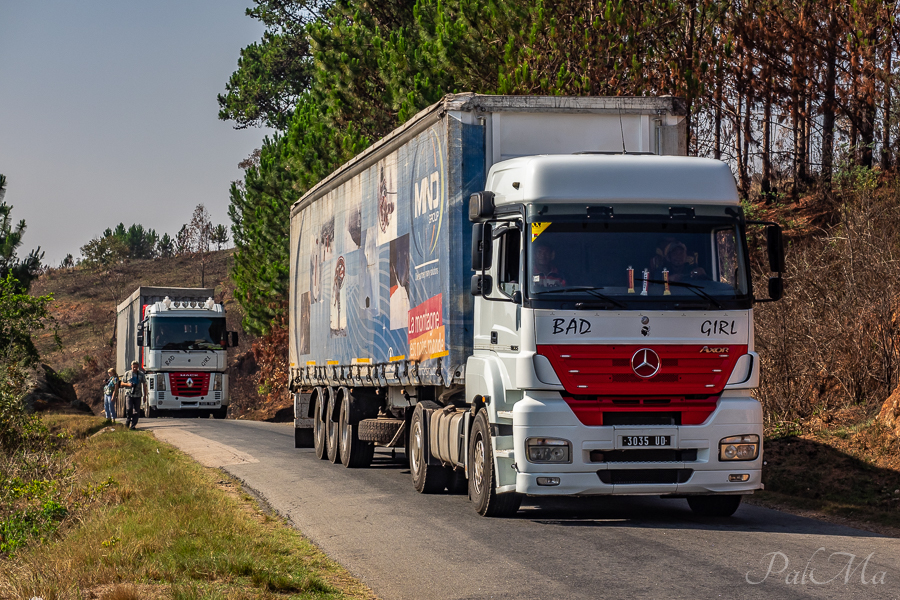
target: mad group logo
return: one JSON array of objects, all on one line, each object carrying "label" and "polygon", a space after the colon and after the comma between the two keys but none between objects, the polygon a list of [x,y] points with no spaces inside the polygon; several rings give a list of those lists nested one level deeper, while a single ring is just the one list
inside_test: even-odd
[{"label": "mad group logo", "polygon": [[414,221],[413,234],[415,248],[421,261],[437,258],[438,245],[443,219],[445,215],[445,192],[446,188],[445,175],[445,160],[442,141],[433,127],[421,136],[413,154],[413,167],[411,179]]}]

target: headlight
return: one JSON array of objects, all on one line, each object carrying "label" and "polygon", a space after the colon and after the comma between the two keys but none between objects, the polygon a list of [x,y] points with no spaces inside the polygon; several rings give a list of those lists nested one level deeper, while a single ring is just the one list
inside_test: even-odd
[{"label": "headlight", "polygon": [[571,463],[571,443],[567,440],[548,438],[530,438],[526,440],[526,452],[528,461],[534,463]]},{"label": "headlight", "polygon": [[216,373],[214,378],[214,382],[213,391],[221,391],[222,389],[222,377],[223,377],[221,373]]},{"label": "headlight", "polygon": [[719,461],[747,461],[756,459],[759,454],[759,436],[752,434],[750,435],[733,436],[722,439],[719,444],[720,451],[719,456]]},{"label": "headlight", "polygon": [[156,380],[156,387],[157,391],[167,391],[167,384],[166,382],[167,378],[167,374],[163,373],[161,374],[157,374],[155,378]]}]

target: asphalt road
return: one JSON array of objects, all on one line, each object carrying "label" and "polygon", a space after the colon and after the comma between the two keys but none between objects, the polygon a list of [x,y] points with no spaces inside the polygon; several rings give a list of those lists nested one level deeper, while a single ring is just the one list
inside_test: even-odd
[{"label": "asphalt road", "polygon": [[210,419],[143,419],[139,425],[210,466],[221,467],[244,482],[329,555],[372,588],[381,599],[638,598],[900,598],[900,540],[744,504],[732,518],[700,518],[691,513],[685,501],[644,497],[527,499],[515,519],[488,519],[478,516],[464,495],[423,496],[414,491],[407,468],[392,461],[389,451],[378,451],[372,468],[357,471],[316,459],[313,449],[293,449],[293,425]]}]

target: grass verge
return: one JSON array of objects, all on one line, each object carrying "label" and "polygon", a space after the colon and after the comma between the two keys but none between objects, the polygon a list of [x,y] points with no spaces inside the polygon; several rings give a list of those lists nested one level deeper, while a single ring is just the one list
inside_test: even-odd
[{"label": "grass verge", "polygon": [[292,598],[374,598],[371,592],[280,519],[265,515],[237,485],[217,470],[204,468],[148,433],[127,431],[122,426],[104,427],[100,418],[56,416],[47,419],[50,430],[66,430],[76,438],[85,438],[73,455],[76,476],[67,485],[84,499],[79,510],[72,510],[53,537],[20,549],[0,562],[0,598],[40,597],[46,600],[72,598],[126,599],[131,598],[224,598],[245,599]]}]

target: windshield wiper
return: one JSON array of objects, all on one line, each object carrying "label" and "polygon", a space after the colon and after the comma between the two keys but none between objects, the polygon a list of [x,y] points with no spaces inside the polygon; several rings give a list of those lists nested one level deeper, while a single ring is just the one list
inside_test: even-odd
[{"label": "windshield wiper", "polygon": [[671,286],[683,287],[689,289],[699,296],[701,296],[706,299],[716,307],[721,310],[724,307],[710,295],[704,291],[702,287],[697,285],[683,282],[668,281],[652,279],[642,280],[639,281],[646,281],[649,283],[663,284],[667,283]]},{"label": "windshield wiper", "polygon": [[538,295],[556,293],[563,293],[577,291],[585,291],[598,298],[615,306],[622,308],[626,308],[626,305],[598,291],[603,287],[585,286],[567,286],[535,292],[532,292],[532,295]]}]

